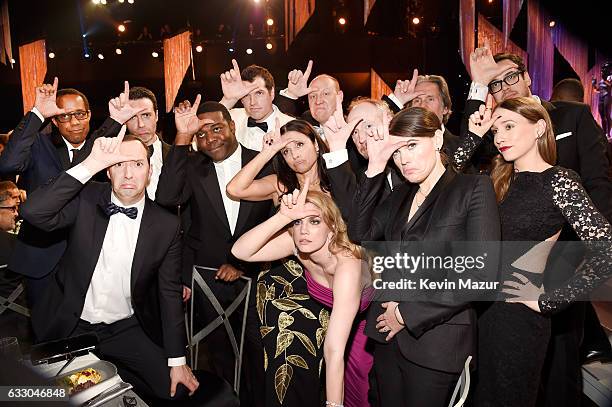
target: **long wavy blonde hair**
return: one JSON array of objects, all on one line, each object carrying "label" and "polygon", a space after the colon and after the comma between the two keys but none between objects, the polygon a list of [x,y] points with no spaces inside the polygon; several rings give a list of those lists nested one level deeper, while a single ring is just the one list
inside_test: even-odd
[{"label": "long wavy blonde hair", "polygon": [[351,242],[348,236],[346,223],[344,222],[339,209],[331,197],[319,191],[308,191],[306,202],[315,205],[321,212],[321,217],[323,221],[331,230],[333,235],[328,246],[329,251],[335,255],[343,252],[349,254],[358,259],[364,259],[365,255],[362,247]]}]

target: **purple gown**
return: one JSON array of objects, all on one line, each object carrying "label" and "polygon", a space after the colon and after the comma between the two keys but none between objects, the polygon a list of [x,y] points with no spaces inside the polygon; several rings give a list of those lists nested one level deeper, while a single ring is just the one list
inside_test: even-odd
[{"label": "purple gown", "polygon": [[[368,377],[373,361],[373,356],[366,348],[367,337],[364,333],[365,321],[365,311],[368,307],[374,293],[374,289],[370,286],[363,290],[359,310],[359,312],[356,317],[354,326],[348,341],[347,348],[348,352],[345,358],[344,391],[344,405],[347,407],[369,407],[368,398],[369,383]],[[305,273],[308,291],[311,297],[328,307],[333,307],[333,293],[331,289],[323,286],[315,281],[307,270]]]}]

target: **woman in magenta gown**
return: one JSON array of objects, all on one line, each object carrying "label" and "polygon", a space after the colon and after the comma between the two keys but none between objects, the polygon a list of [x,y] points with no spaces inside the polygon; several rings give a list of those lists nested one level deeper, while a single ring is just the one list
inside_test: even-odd
[{"label": "woman in magenta gown", "polygon": [[[316,191],[308,191],[308,182],[301,192],[297,191],[282,196],[280,212],[245,234],[235,244],[231,252],[239,259],[255,262],[279,260],[294,254],[303,266],[309,294],[315,299],[332,310],[326,330],[317,331],[317,337],[325,335],[323,345],[324,351],[327,406],[364,407],[369,405],[367,399],[368,387],[368,376],[372,363],[372,355],[366,351],[366,338],[364,334],[364,314],[373,293],[370,273],[361,248],[350,242],[339,210],[329,196]],[[289,315],[279,318],[278,328],[282,336],[291,337],[289,325],[294,319]]]}]

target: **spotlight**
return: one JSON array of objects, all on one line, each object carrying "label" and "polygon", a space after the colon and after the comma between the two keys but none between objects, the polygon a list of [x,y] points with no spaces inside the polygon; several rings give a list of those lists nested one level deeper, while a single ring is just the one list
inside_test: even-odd
[{"label": "spotlight", "polygon": [[15,62],[17,61],[13,58],[11,58],[10,62],[13,64],[17,63]]},{"label": "spotlight", "polygon": [[151,56],[155,58],[159,57],[159,54],[157,53],[159,52],[153,51],[151,55],[153,55]]},{"label": "spotlight", "polygon": [[124,3],[125,0],[118,0],[119,3]]},{"label": "spotlight", "polygon": [[235,52],[234,51],[234,48],[231,47],[227,50],[231,53]]},{"label": "spotlight", "polygon": [[82,34],[82,38],[86,38],[87,34]]},{"label": "spotlight", "polygon": [[338,20],[338,23],[341,25],[345,25],[346,23],[346,19],[344,17],[340,17]]},{"label": "spotlight", "polygon": [[125,32],[126,30],[126,28],[124,24],[119,24],[117,28],[119,32]]},{"label": "spotlight", "polygon": [[84,58],[88,59],[92,56],[88,53],[90,52],[85,52],[84,54]]},{"label": "spotlight", "polygon": [[266,42],[266,47],[269,51],[270,50],[273,48],[273,44],[269,42],[267,44]]},{"label": "spotlight", "polygon": [[115,52],[116,52],[117,55],[121,55],[122,54],[122,50],[120,48],[116,48]]},{"label": "spotlight", "polygon": [[107,4],[107,1],[105,0],[100,0],[100,4],[105,5]]},{"label": "spotlight", "polygon": [[420,23],[420,19],[418,17],[414,17],[412,20],[412,23],[416,25],[418,25]]},{"label": "spotlight", "polygon": [[92,0],[93,4],[96,5],[100,4],[100,0]]},{"label": "spotlight", "polygon": [[549,22],[549,27],[551,27],[551,28],[555,26],[556,24],[557,23],[553,20]]},{"label": "spotlight", "polygon": [[54,59],[55,57],[55,53],[53,52],[49,52],[48,56],[50,59]]},{"label": "spotlight", "polygon": [[201,45],[197,45],[195,49],[196,49],[196,52],[201,53],[203,51],[203,47]]},{"label": "spotlight", "polygon": [[488,0],[488,3],[493,3],[493,0]]},{"label": "spotlight", "polygon": [[253,51],[251,48],[247,48],[246,51],[247,54],[250,55],[254,52]]},{"label": "spotlight", "polygon": [[134,4],[134,0],[127,0],[129,4]]},{"label": "spotlight", "polygon": [[104,58],[104,55],[101,53],[100,53],[96,56],[101,60],[105,59]]},{"label": "spotlight", "polygon": [[269,27],[270,26],[274,25],[274,20],[272,18],[268,18],[266,21],[266,23]]}]

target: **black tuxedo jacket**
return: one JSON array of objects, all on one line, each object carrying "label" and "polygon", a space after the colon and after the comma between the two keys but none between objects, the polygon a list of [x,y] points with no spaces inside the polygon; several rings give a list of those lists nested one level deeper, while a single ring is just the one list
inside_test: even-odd
[{"label": "black tuxedo jacket", "polygon": [[[117,135],[122,126],[112,119],[108,118],[101,127],[86,139],[85,144],[80,151],[75,152],[72,164],[70,162],[67,148],[60,135],[56,133],[45,135],[39,133],[40,128],[43,123],[36,114],[29,112],[21,121],[12,134],[6,147],[0,158],[0,174],[20,174],[19,187],[30,193],[63,171],[83,161],[89,154],[94,141],[99,137],[111,137]],[[57,264],[66,247],[66,240],[65,231],[59,230],[49,233],[40,230],[27,222],[23,222],[18,237],[12,257],[9,263],[11,270],[30,277],[39,278],[49,274]]]},{"label": "black tuxedo jacket", "polygon": [[[62,173],[58,178],[35,191],[22,206],[21,215],[34,225],[46,231],[68,228],[68,246],[60,261],[57,274],[40,301],[36,303],[32,322],[38,339],[49,340],[68,337],[76,327],[82,311],[86,295],[102,246],[110,219],[101,208],[111,200],[111,187],[109,183],[90,182],[84,186],[69,174]],[[179,219],[146,198],[131,273],[131,286],[132,304],[136,317],[143,329],[151,339],[165,350],[167,357],[183,357],[186,343],[180,279],[180,261],[181,251]]]},{"label": "black tuxedo jacket", "polygon": [[[607,154],[607,142],[603,132],[594,119],[587,105],[581,103],[557,101],[552,103],[542,100],[541,102],[548,112],[553,125],[557,148],[557,164],[565,168],[572,169],[580,175],[583,185],[597,208],[608,220],[612,220],[612,183],[609,178],[610,163]],[[498,153],[494,145],[492,136],[488,132],[483,141],[484,146],[480,147],[475,154],[484,156],[487,160]],[[467,118],[481,106],[484,102],[477,100],[468,100],[465,109],[462,136],[467,135]]]},{"label": "black tuxedo jacket", "polygon": [[[224,264],[231,264],[244,271],[250,271],[249,266],[231,255],[231,248],[236,240],[243,234],[268,218],[272,209],[272,200],[258,202],[241,200],[235,231],[231,233],[221,194],[226,192],[221,190],[212,160],[201,152],[189,153],[189,146],[171,146],[161,173],[155,201],[164,206],[173,206],[187,204],[191,221],[184,234],[184,249],[183,280],[186,284],[191,281],[191,271],[194,264],[213,268],[217,268]],[[242,147],[241,155],[243,167],[258,154],[255,151]],[[267,175],[270,171],[266,168],[260,175]]]},{"label": "black tuxedo jacket", "polygon": [[[499,241],[501,232],[498,210],[491,180],[487,176],[458,174],[448,168],[420,207],[408,222],[408,217],[411,205],[419,185],[404,183],[397,187],[383,202],[377,203],[385,180],[382,174],[370,178],[364,177],[360,186],[357,198],[360,213],[351,219],[353,227],[349,229],[351,241],[417,241],[440,242],[463,241]],[[430,302],[400,302],[399,309],[407,326],[395,336],[401,352],[408,360],[428,368],[449,372],[460,372],[468,355],[476,356],[476,315],[469,302],[460,302],[449,305]],[[384,337],[375,329],[376,317],[384,311],[377,303],[373,303],[367,319],[366,334],[379,342],[385,342]]]}]

